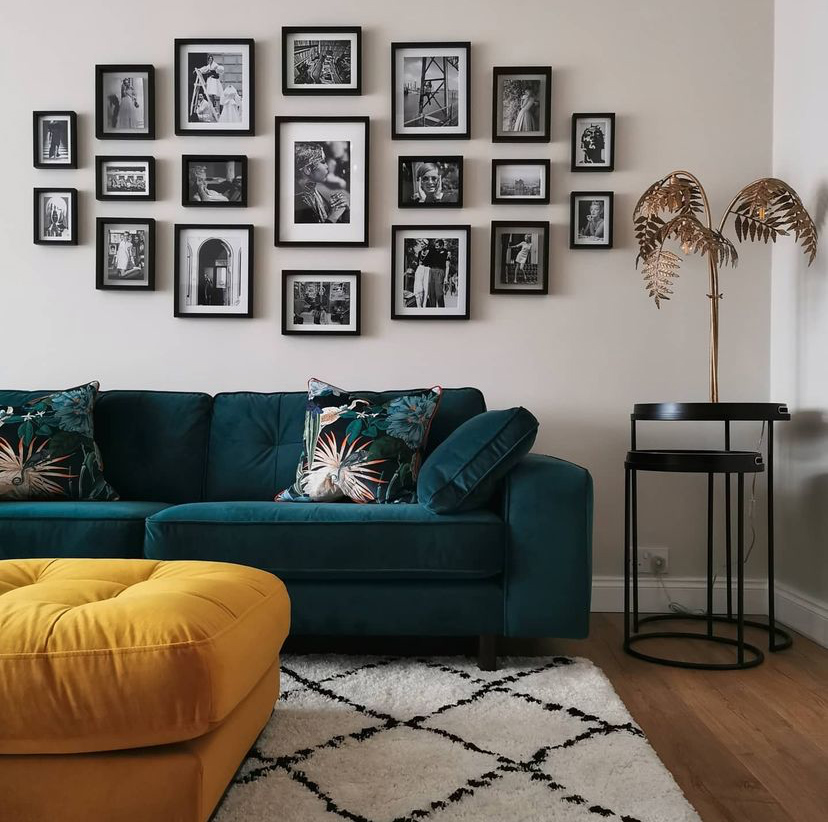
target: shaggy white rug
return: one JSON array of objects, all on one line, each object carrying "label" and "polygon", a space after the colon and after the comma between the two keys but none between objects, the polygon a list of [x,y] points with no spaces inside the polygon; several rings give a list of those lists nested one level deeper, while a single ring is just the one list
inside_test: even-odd
[{"label": "shaggy white rug", "polygon": [[601,671],[587,660],[562,657],[502,659],[498,672],[480,672],[472,660],[328,656],[296,656],[283,659],[282,696],[269,723],[235,780],[214,822],[414,822],[421,820],[440,822],[581,822],[605,819],[627,822],[701,822]]}]

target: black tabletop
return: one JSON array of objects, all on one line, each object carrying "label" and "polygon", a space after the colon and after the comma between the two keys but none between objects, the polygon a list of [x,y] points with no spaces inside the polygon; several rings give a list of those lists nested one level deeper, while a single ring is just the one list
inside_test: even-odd
[{"label": "black tabletop", "polygon": [[785,403],[693,402],[689,403],[635,403],[631,420],[696,421],[778,421],[790,420],[790,414]]}]

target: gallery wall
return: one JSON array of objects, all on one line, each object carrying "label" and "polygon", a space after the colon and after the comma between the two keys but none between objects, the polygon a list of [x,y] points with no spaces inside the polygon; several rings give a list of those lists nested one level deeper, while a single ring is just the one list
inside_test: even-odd
[{"label": "gallery wall", "polygon": [[[5,12],[1,72],[8,82],[0,140],[4,168],[0,276],[3,353],[0,357],[0,385],[17,388],[63,387],[98,378],[103,387],[193,390],[300,390],[312,374],[349,387],[480,386],[492,408],[524,404],[542,421],[536,449],[584,464],[596,481],[595,572],[600,576],[621,574],[623,457],[628,441],[628,413],[635,401],[706,400],[708,318],[706,267],[700,259],[686,262],[671,301],[657,311],[642,288],[629,216],[639,194],[651,181],[677,167],[700,175],[718,211],[743,184],[771,170],[773,0],[642,0],[638,2],[521,0],[513,2],[340,0],[333,4],[298,4],[276,0],[149,2],[102,12],[100,2],[44,0]],[[372,117],[369,249],[278,249],[273,246],[274,114],[362,114]],[[205,36],[253,37],[256,41],[256,137],[173,137],[173,39]],[[470,40],[472,44],[472,139],[456,141],[392,141],[390,137],[390,42],[409,40]],[[390,320],[390,226],[415,222],[472,224],[471,320],[467,322],[403,322]],[[173,318],[172,224],[232,220],[256,225],[254,318],[249,320]],[[763,247],[742,248],[740,266],[722,274],[721,397],[730,401],[768,398],[770,252]],[[362,97],[282,97],[280,72],[280,26],[330,24],[363,26],[364,92]],[[358,267],[363,273],[362,336],[353,338],[293,338],[280,335],[281,269]],[[94,68],[96,63],[152,63],[156,70],[156,141],[129,144],[94,140]],[[492,66],[552,65],[552,143],[530,147],[490,142]],[[157,221],[156,292],[126,293],[95,290],[95,216],[153,216]],[[512,218],[552,221],[549,296],[489,295],[489,222]],[[659,500],[654,485],[642,489],[642,543],[671,545],[671,575],[702,574],[701,487],[680,482]],[[232,212],[183,209],[180,204],[180,156],[208,152],[247,154],[251,173],[249,208]],[[417,152],[465,154],[465,209],[449,212],[397,210],[396,157]],[[94,155],[153,154],[157,161],[157,202],[125,205],[94,201]],[[490,159],[539,156],[551,158],[551,206],[491,206]],[[32,245],[31,189],[48,185],[74,186],[80,191],[80,245],[69,249]],[[81,167],[72,172],[31,168],[31,111],[51,108],[78,111]],[[605,174],[570,174],[570,117],[576,110],[617,112],[616,171]],[[568,250],[569,191],[589,188],[615,191],[615,247],[609,251]],[[706,430],[670,430],[674,442],[712,443]],[[753,444],[756,432],[737,430],[737,443]],[[650,443],[663,442],[669,433],[655,428]],[[761,563],[747,575],[761,575]]]}]

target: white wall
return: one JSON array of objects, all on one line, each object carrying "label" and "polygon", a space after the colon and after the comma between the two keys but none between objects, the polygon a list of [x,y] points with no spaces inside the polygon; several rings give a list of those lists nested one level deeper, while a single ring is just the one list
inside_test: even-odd
[{"label": "white wall", "polygon": [[[418,3],[344,0],[329,4],[261,0],[143,3],[103,10],[99,0],[41,1],[4,8],[0,74],[5,80],[0,136],[4,197],[0,212],[0,315],[2,319],[0,386],[61,387],[97,377],[105,388],[299,390],[312,373],[347,386],[385,388],[431,384],[480,386],[493,408],[524,404],[542,419],[537,449],[586,464],[596,479],[596,573],[621,574],[623,458],[628,441],[628,415],[634,401],[703,400],[707,397],[707,271],[700,259],[687,262],[672,301],[659,311],[648,301],[633,263],[635,252],[629,215],[646,184],[678,166],[701,176],[718,211],[744,183],[770,172],[773,0],[642,0],[636,2],[561,0],[422,0]],[[372,116],[371,248],[363,250],[273,249],[273,122],[276,113],[365,114]],[[218,35],[256,37],[257,136],[253,138],[174,137],[172,120],[173,38]],[[467,39],[473,42],[472,141],[390,141],[389,136],[390,41]],[[463,323],[392,322],[389,317],[390,224],[435,221],[473,224],[472,321]],[[174,319],[172,315],[172,224],[226,219],[257,225],[255,320]],[[769,251],[745,247],[740,268],[722,275],[721,399],[765,399],[768,395]],[[364,96],[357,98],[283,98],[280,92],[280,26],[331,22],[364,26]],[[364,271],[363,336],[357,339],[294,339],[280,336],[280,270],[291,267],[359,267]],[[94,136],[94,64],[143,61],[156,65],[158,140],[150,142],[96,142]],[[552,144],[526,146],[490,143],[492,65],[552,65],[553,69]],[[550,294],[542,298],[489,295],[489,221],[520,217],[553,221]],[[150,214],[158,220],[157,292],[125,293],[95,291],[94,217]],[[458,213],[397,211],[396,156],[420,151],[465,154],[468,207]],[[180,154],[200,152],[247,153],[251,163],[250,209],[232,213],[180,208]],[[641,538],[663,544],[673,532],[672,574],[702,573],[702,492],[681,482],[663,504],[648,507]],[[97,203],[94,198],[93,155],[119,152],[156,155],[159,201],[152,204]],[[552,207],[489,206],[490,158],[548,156],[552,159]],[[36,247],[31,242],[31,187],[69,185],[81,190],[81,245],[67,249]],[[31,169],[31,110],[52,107],[77,110],[80,124],[80,167],[76,172]],[[570,114],[589,110],[618,112],[616,173],[569,174]],[[590,188],[616,191],[615,249],[609,252],[568,250],[569,191]]]}]

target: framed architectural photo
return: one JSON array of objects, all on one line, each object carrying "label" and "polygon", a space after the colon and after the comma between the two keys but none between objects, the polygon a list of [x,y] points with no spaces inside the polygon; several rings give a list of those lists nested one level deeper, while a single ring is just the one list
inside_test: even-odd
[{"label": "framed architectural photo", "polygon": [[576,191],[571,193],[570,244],[571,249],[612,249],[613,239],[613,192]]},{"label": "framed architectural photo", "polygon": [[544,221],[493,221],[491,225],[491,271],[490,294],[548,294],[549,223]]},{"label": "framed architectural photo", "polygon": [[282,27],[282,94],[287,95],[360,95],[362,91],[362,27],[329,27],[319,26],[297,27]]},{"label": "framed architectural photo", "polygon": [[470,139],[471,59],[471,44],[467,42],[407,42],[392,44],[392,139]]},{"label": "framed architectural photo", "polygon": [[282,334],[289,335],[319,334],[324,335],[360,335],[360,280],[361,272],[357,270],[284,270],[282,274]]},{"label": "framed architectural photo", "polygon": [[150,218],[98,217],[96,223],[96,289],[137,290],[155,290],[155,220]]},{"label": "framed architectural photo", "polygon": [[549,187],[550,159],[516,160],[493,159],[492,164],[492,184],[491,203],[496,204],[549,204],[550,200]]},{"label": "framed architectural photo", "polygon": [[33,164],[35,168],[58,169],[62,168],[71,169],[77,168],[77,114],[73,111],[33,111]]},{"label": "framed architectural photo", "polygon": [[175,39],[175,135],[253,135],[255,131],[254,103],[255,99],[254,39],[213,38],[209,39]]},{"label": "framed architectural photo", "polygon": [[594,114],[577,113],[572,115],[572,147],[571,172],[592,171],[614,171],[615,134],[615,113]]},{"label": "framed architectural photo", "polygon": [[247,203],[247,190],[248,182],[247,159],[246,155],[182,155],[182,205],[189,207],[245,207]]},{"label": "framed architectural photo", "polygon": [[96,199],[103,201],[152,201],[156,200],[155,177],[155,159],[151,156],[95,156],[96,176]]},{"label": "framed architectural photo", "polygon": [[551,138],[551,67],[494,67],[493,72],[493,109],[492,142],[549,142]]},{"label": "framed architectural photo", "polygon": [[253,268],[254,234],[252,225],[174,225],[174,317],[249,318],[253,316]]},{"label": "framed architectural photo", "polygon": [[467,320],[470,316],[470,225],[393,225],[392,235],[391,319],[414,319]]},{"label": "framed architectural photo", "polygon": [[95,70],[96,106],[96,138],[101,139],[141,139],[150,140],[155,139],[155,98],[154,67],[150,65],[96,65]]},{"label": "framed architectural photo", "polygon": [[280,246],[368,246],[369,138],[369,119],[365,117],[276,117],[275,245]]},{"label": "framed architectural photo", "polygon": [[398,207],[403,208],[461,208],[463,204],[463,157],[459,155],[433,156],[398,156]]},{"label": "framed architectural photo", "polygon": [[76,245],[78,241],[78,191],[73,188],[35,188],[33,200],[33,239],[35,244],[50,245]]}]

